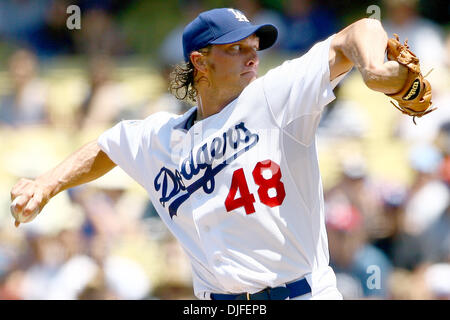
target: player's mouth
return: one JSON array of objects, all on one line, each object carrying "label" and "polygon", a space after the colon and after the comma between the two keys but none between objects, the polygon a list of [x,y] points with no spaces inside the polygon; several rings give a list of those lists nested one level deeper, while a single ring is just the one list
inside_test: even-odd
[{"label": "player's mouth", "polygon": [[252,70],[248,70],[241,73],[241,76],[246,76],[257,77],[257,71],[253,69]]}]

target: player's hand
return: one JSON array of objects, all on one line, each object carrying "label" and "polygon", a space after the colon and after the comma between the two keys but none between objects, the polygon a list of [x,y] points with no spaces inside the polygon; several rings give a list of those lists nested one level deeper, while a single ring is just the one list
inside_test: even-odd
[{"label": "player's hand", "polygon": [[48,192],[46,192],[45,188],[36,181],[27,179],[20,179],[14,186],[11,191],[11,202],[10,211],[15,220],[15,226],[18,227],[20,223],[24,223],[32,221],[39,213],[49,200]]}]

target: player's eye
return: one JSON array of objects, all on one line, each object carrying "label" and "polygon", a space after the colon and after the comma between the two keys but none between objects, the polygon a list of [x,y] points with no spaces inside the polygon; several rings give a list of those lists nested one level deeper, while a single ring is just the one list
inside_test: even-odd
[{"label": "player's eye", "polygon": [[231,46],[230,49],[232,51],[238,52],[241,48],[242,47],[238,44]]}]

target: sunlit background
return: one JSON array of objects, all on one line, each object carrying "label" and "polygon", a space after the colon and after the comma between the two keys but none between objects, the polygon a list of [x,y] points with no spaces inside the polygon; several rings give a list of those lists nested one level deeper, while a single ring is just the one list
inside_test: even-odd
[{"label": "sunlit background", "polygon": [[[220,6],[240,8],[254,23],[273,23],[279,27],[279,39],[273,49],[261,53],[261,75],[284,60],[301,55],[316,42],[324,39],[357,19],[372,16],[381,20],[389,36],[397,32],[402,42],[406,37],[412,50],[419,56],[423,73],[433,70],[427,78],[433,86],[433,101],[437,110],[413,124],[412,119],[394,109],[386,96],[369,90],[362,81],[359,73],[353,70],[336,90],[337,99],[326,108],[318,132],[318,148],[325,192],[326,212],[331,264],[337,275],[337,284],[345,299],[450,299],[450,218],[449,201],[450,163],[450,6],[448,1],[416,1],[412,0],[370,1],[246,0],[226,1],[150,0],[146,1],[96,0],[0,0],[0,299],[193,299],[189,262],[178,244],[162,223],[141,187],[117,168],[95,182],[60,193],[49,203],[35,220],[16,229],[9,210],[11,188],[20,177],[33,178],[54,166],[71,153],[122,119],[140,119],[160,110],[182,113],[189,107],[169,95],[167,89],[168,71],[182,59],[181,38],[183,27],[201,11]],[[67,8],[75,3],[81,10],[80,29],[67,29]]]}]

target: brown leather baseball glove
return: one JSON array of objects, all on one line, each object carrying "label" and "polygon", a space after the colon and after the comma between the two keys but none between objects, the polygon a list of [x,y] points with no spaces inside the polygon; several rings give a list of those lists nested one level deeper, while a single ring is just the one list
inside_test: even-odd
[{"label": "brown leather baseball glove", "polygon": [[423,78],[420,68],[419,60],[414,53],[410,51],[406,39],[403,45],[399,42],[399,38],[397,34],[393,34],[395,38],[389,38],[387,46],[387,56],[388,60],[396,61],[408,68],[408,75],[403,88],[398,92],[394,94],[386,94],[391,98],[397,101],[397,105],[391,101],[394,106],[403,113],[413,117],[413,121],[416,125],[415,117],[421,117],[437,109],[432,107],[432,93],[431,86],[428,81]]}]

